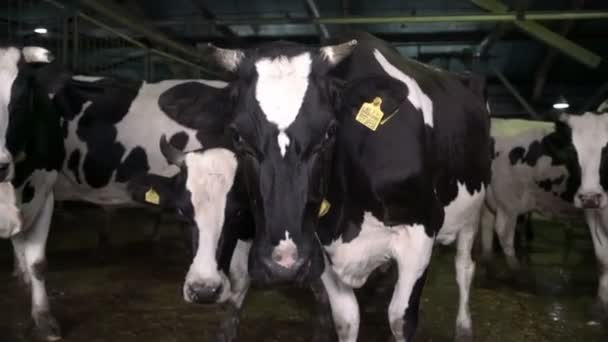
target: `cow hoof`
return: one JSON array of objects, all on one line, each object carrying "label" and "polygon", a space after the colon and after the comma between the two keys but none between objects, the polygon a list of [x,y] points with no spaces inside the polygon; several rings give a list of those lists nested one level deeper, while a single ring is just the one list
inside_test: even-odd
[{"label": "cow hoof", "polygon": [[598,323],[607,322],[608,324],[608,305],[606,305],[602,304],[598,299],[591,307],[591,314],[592,320],[598,322]]},{"label": "cow hoof", "polygon": [[35,334],[45,341],[57,341],[62,339],[61,333],[59,325],[52,315],[48,312],[41,312],[35,315],[34,320],[35,328]]},{"label": "cow hoof", "polygon": [[457,342],[471,342],[473,341],[473,337],[472,330],[471,328],[457,327],[455,336],[454,341]]}]

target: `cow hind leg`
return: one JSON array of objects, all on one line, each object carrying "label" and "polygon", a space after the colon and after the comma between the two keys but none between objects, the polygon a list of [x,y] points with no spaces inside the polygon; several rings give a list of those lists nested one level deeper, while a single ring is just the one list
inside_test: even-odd
[{"label": "cow hind leg", "polygon": [[360,321],[359,306],[353,289],[342,282],[336,275],[331,268],[327,259],[325,265],[325,270],[321,277],[321,280],[327,294],[331,308],[335,330],[337,334],[339,342],[356,342],[357,339]]},{"label": "cow hind leg", "polygon": [[597,299],[593,309],[594,320],[603,321],[608,322],[608,237],[608,225],[601,219],[597,213],[587,212],[586,216],[592,239],[597,260],[599,274],[598,277],[598,282]]},{"label": "cow hind leg", "polygon": [[501,210],[497,211],[496,224],[496,232],[500,243],[506,258],[507,263],[510,269],[517,272],[521,271],[521,265],[517,257],[514,246],[514,242],[516,225],[516,216],[508,214]]},{"label": "cow hind leg", "polygon": [[398,278],[389,307],[388,315],[391,331],[396,342],[412,341],[417,327],[419,301],[426,276],[426,270],[430,260],[434,239],[426,235],[423,226],[418,225],[406,227],[400,231],[398,236],[393,242],[393,249],[394,257],[397,263],[398,271]]},{"label": "cow hind leg", "polygon": [[24,266],[24,279],[30,291],[31,297],[31,313],[37,333],[44,339],[48,341],[55,341],[61,339],[61,335],[59,326],[51,313],[45,284],[46,262],[46,246],[54,205],[54,199],[52,194],[49,194],[38,217],[31,226],[22,233],[12,238],[12,241],[15,252],[23,262]]},{"label": "cow hind leg", "polygon": [[485,205],[482,206],[480,224],[481,258],[487,277],[492,279],[495,275],[494,262],[494,232],[496,220],[496,215]]},{"label": "cow hind leg", "polygon": [[465,227],[458,233],[457,248],[457,252],[455,260],[456,278],[459,291],[459,304],[456,325],[455,341],[459,342],[472,341],[472,330],[471,317],[469,305],[469,301],[471,285],[474,276],[475,268],[475,264],[472,259],[471,253],[477,227],[477,223]]}]

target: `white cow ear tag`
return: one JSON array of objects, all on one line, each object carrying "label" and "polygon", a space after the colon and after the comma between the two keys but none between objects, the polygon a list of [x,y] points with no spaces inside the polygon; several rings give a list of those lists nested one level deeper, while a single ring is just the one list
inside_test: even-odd
[{"label": "white cow ear tag", "polygon": [[326,199],[323,199],[323,200],[319,209],[319,213],[318,216],[319,218],[324,216],[329,212],[331,205]]},{"label": "white cow ear tag", "polygon": [[145,194],[145,201],[152,204],[159,205],[160,201],[160,197],[158,193],[152,188],[150,188]]},{"label": "white cow ear tag", "polygon": [[382,99],[379,97],[375,97],[372,103],[363,103],[356,117],[356,121],[369,128],[370,130],[375,131],[381,122],[384,115],[381,109]]}]

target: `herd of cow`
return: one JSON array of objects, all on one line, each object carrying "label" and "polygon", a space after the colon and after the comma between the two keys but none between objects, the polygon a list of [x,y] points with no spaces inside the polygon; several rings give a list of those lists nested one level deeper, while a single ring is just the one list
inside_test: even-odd
[{"label": "herd of cow", "polygon": [[[599,112],[558,116],[552,130],[531,130],[518,136],[490,137],[490,119],[481,82],[471,75],[455,75],[403,57],[387,43],[359,32],[319,48],[278,41],[239,51],[208,46],[218,64],[233,75],[231,82],[204,80],[170,80],[152,83],[73,75],[55,64],[49,52],[37,47],[0,47],[0,236],[13,242],[16,274],[31,289],[32,317],[40,334],[48,341],[62,338],[50,309],[45,286],[45,249],[55,201],[78,200],[105,206],[158,206],[182,216],[190,225],[194,256],[183,285],[183,298],[190,303],[227,303],[231,313],[218,330],[218,341],[235,341],[241,307],[251,281],[266,286],[294,283],[310,285],[318,302],[320,327],[334,327],[340,342],[357,341],[360,310],[353,290],[364,285],[371,272],[394,260],[398,276],[387,314],[395,341],[411,341],[416,329],[420,299],[434,243],[457,244],[456,275],[460,298],[455,337],[459,342],[473,339],[468,297],[475,268],[471,253],[478,228],[482,227],[483,260],[490,262],[495,231],[511,268],[520,268],[513,245],[516,218],[533,210],[558,217],[583,214],[591,232],[600,270],[597,304],[608,313],[608,163],[608,114]],[[329,332],[314,337],[323,340]]]}]

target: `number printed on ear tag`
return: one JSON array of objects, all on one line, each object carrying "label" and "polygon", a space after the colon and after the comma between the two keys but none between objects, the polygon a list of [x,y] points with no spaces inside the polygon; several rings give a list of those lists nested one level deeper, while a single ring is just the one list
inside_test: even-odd
[{"label": "number printed on ear tag", "polygon": [[145,201],[152,204],[159,205],[160,201],[160,197],[158,193],[152,188],[150,188],[145,194]]},{"label": "number printed on ear tag", "polygon": [[370,129],[370,130],[375,131],[382,120],[384,114],[381,109],[382,99],[379,97],[375,97],[372,103],[363,103],[356,117],[356,121],[357,121]]}]

